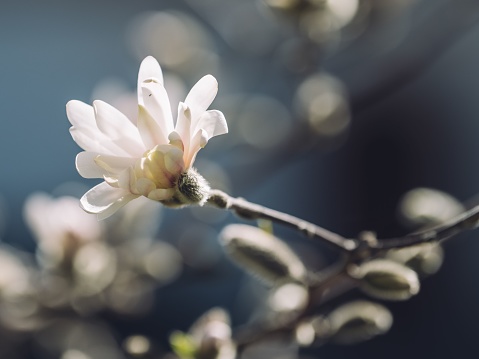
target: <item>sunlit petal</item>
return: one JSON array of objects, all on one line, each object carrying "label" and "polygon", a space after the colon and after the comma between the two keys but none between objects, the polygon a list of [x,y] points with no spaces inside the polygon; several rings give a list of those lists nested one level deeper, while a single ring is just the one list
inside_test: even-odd
[{"label": "sunlit petal", "polygon": [[111,156],[103,155],[98,155],[94,158],[94,162],[100,167],[108,174],[118,174],[120,173],[129,167],[134,165],[136,161],[136,158],[126,157]]},{"label": "sunlit petal", "polygon": [[166,132],[164,128],[161,128],[148,111],[141,105],[139,105],[139,109],[137,125],[142,140],[146,148],[152,148],[160,144],[168,144],[168,137]]},{"label": "sunlit petal", "polygon": [[77,154],[76,159],[76,168],[80,175],[85,178],[102,178],[107,172],[102,168],[97,165],[94,160],[99,154],[96,152],[91,152],[85,151]]},{"label": "sunlit petal", "polygon": [[211,75],[206,75],[197,82],[193,87],[188,94],[186,98],[185,103],[190,109],[191,113],[191,118],[193,123],[193,127],[196,127],[196,123],[200,117],[207,109],[211,104],[216,96],[218,89],[218,84],[215,78]]},{"label": "sunlit petal", "polygon": [[184,153],[188,153],[189,148],[190,144],[191,112],[188,106],[184,103],[180,101],[178,108],[178,115],[175,130],[178,133],[182,140],[184,148]]},{"label": "sunlit petal", "polygon": [[138,196],[131,193],[129,191],[112,187],[107,182],[103,182],[88,191],[80,200],[81,207],[87,212],[97,214],[102,214],[101,218],[105,218],[113,214],[118,209],[130,201],[138,197]]},{"label": "sunlit petal", "polygon": [[228,128],[226,120],[222,112],[215,110],[211,110],[203,113],[199,120],[197,124],[197,129],[201,128],[201,129],[205,130],[208,136],[208,140],[212,137],[228,133]]},{"label": "sunlit petal", "polygon": [[142,90],[144,105],[145,107],[163,131],[168,134],[174,129],[170,103],[166,90],[161,84],[154,82],[144,82],[142,85]]},{"label": "sunlit petal", "polygon": [[159,64],[155,58],[151,56],[147,56],[142,62],[139,69],[137,89],[138,89],[138,103],[142,105],[144,104],[143,101],[142,92],[141,88],[144,81],[149,79],[157,82],[163,86],[163,76],[161,68]]}]

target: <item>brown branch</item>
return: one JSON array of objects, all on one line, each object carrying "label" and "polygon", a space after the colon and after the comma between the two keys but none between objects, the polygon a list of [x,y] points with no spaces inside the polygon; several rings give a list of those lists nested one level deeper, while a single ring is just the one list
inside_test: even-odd
[{"label": "brown branch", "polygon": [[358,246],[357,242],[352,239],[348,239],[328,230],[306,221],[288,214],[264,207],[260,205],[249,202],[242,198],[234,198],[219,190],[211,190],[208,203],[214,206],[232,211],[242,218],[249,219],[265,219],[291,227],[298,230],[309,238],[314,239],[318,239],[342,251],[349,252],[354,251]]}]

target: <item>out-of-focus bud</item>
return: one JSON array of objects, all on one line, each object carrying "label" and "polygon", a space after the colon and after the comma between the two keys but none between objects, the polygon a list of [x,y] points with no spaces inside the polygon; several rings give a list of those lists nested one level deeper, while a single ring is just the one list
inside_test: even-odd
[{"label": "out-of-focus bud", "polygon": [[230,257],[240,266],[253,275],[258,277],[268,283],[273,285],[288,282],[304,282],[307,272],[302,262],[290,248],[286,244],[276,237],[258,228],[246,225],[237,224],[233,224],[225,227],[220,234],[220,239]]},{"label": "out-of-focus bud", "polygon": [[375,298],[387,300],[406,300],[419,292],[420,286],[419,280],[417,274],[411,269],[399,263],[384,259],[377,259],[365,263],[350,270],[351,277],[359,280],[359,287],[365,293]]},{"label": "out-of-focus bud", "polygon": [[302,346],[307,346],[311,345],[314,341],[316,336],[316,333],[314,327],[310,321],[306,321],[301,323],[296,327],[295,332],[295,338],[297,343]]},{"label": "out-of-focus bud", "polygon": [[335,309],[326,317],[318,317],[313,320],[312,324],[317,336],[322,339],[329,339],[338,344],[353,344],[370,339],[378,335],[386,333],[391,327],[393,320],[392,316],[388,309],[379,304],[366,301],[356,301],[342,305]]},{"label": "out-of-focus bud", "polygon": [[297,113],[307,121],[314,134],[318,137],[325,140],[333,140],[337,138],[341,138],[347,133],[350,123],[350,112],[347,93],[345,88],[342,83],[330,75],[323,73],[317,73],[303,80],[297,90],[295,100],[295,105]]},{"label": "out-of-focus bud", "polygon": [[200,317],[191,327],[188,334],[180,332],[174,332],[170,337],[170,341],[173,348],[177,355],[181,358],[210,359],[234,359],[236,355],[236,350],[233,342],[231,339],[231,330],[229,316],[222,308],[213,308]]},{"label": "out-of-focus bud", "polygon": [[401,200],[399,206],[399,213],[405,224],[411,227],[432,226],[442,223],[456,216],[464,211],[464,207],[457,199],[446,193],[438,190],[427,188],[416,188],[406,193]]},{"label": "out-of-focus bud", "polygon": [[146,356],[151,353],[151,345],[150,341],[147,337],[140,335],[133,335],[126,338],[123,343],[123,347],[126,352],[133,357],[138,358],[142,358]]},{"label": "out-of-focus bud", "polygon": [[306,306],[308,299],[308,293],[307,288],[300,284],[294,283],[286,283],[274,289],[270,295],[268,302],[270,306],[274,311],[279,312],[288,312],[302,309]]},{"label": "out-of-focus bud", "polygon": [[403,264],[417,272],[421,276],[425,276],[433,274],[437,272],[442,264],[444,255],[442,247],[436,243],[423,243],[418,245],[397,249],[393,249],[387,252],[386,257],[387,258],[399,263]]},{"label": "out-of-focus bud", "polygon": [[337,32],[350,23],[354,18],[358,12],[359,6],[359,0],[262,0],[266,5],[276,13],[283,15],[297,22],[302,33],[309,38],[319,44],[323,44],[338,37]]}]

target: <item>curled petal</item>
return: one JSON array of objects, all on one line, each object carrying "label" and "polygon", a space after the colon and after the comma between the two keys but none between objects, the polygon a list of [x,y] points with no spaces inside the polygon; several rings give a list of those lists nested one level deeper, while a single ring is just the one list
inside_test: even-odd
[{"label": "curled petal", "polygon": [[70,100],[66,106],[66,110],[67,116],[71,124],[77,128],[87,128],[93,131],[96,127],[95,114],[92,106],[77,100]]},{"label": "curled petal", "polygon": [[155,82],[144,82],[141,87],[143,98],[144,106],[148,111],[165,134],[168,134],[173,131],[173,120],[168,95],[163,85]]},{"label": "curled petal", "polygon": [[77,154],[75,164],[76,162],[76,168],[80,175],[85,178],[101,178],[106,174],[106,171],[95,163],[95,158],[100,155],[96,152],[91,152],[85,151]]},{"label": "curled petal", "polygon": [[146,148],[152,148],[160,144],[168,144],[168,134],[165,129],[159,126],[158,124],[148,111],[143,106],[139,105],[139,111],[137,124],[139,133]]},{"label": "curled petal", "polygon": [[211,75],[206,75],[197,82],[190,91],[187,96],[185,101],[186,105],[190,108],[191,112],[192,123],[192,127],[196,129],[196,123],[200,117],[207,109],[211,104],[216,96],[218,89],[218,84],[215,78]]},{"label": "curled petal", "polygon": [[228,128],[226,120],[222,112],[217,110],[211,110],[203,113],[200,118],[197,124],[197,129],[201,129],[205,130],[208,136],[208,140],[213,137],[227,133],[228,133]]},{"label": "curled petal", "polygon": [[157,82],[163,86],[163,76],[161,68],[159,64],[155,58],[151,56],[147,56],[142,62],[140,66],[138,77],[138,87],[137,85],[138,93],[138,104],[144,105],[143,100],[141,87],[143,83],[148,80]]},{"label": "curled petal", "polygon": [[208,141],[208,135],[205,130],[201,129],[196,132],[196,133],[194,137],[192,138],[190,148],[187,156],[185,156],[185,168],[187,169],[191,168],[195,160],[196,156],[198,152],[201,148],[205,147]]},{"label": "curled petal", "polygon": [[170,145],[174,146],[183,151],[185,150],[185,147],[182,139],[180,135],[175,131],[174,131],[170,133],[168,137]]},{"label": "curled petal", "polygon": [[112,187],[107,182],[103,182],[86,192],[80,200],[80,205],[86,212],[91,213],[98,214],[99,219],[107,218],[127,203],[139,196],[133,194],[126,190]]},{"label": "curled petal", "polygon": [[188,106],[184,102],[180,102],[178,109],[178,115],[175,130],[180,136],[183,143],[185,153],[188,153],[190,144],[191,128],[191,112]]}]

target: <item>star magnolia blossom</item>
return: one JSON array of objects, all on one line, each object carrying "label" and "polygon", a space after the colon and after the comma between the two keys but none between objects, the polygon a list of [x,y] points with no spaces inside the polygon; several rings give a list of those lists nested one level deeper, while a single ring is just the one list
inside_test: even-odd
[{"label": "star magnolia blossom", "polygon": [[202,204],[206,201],[209,188],[206,182],[192,167],[198,151],[205,146],[210,138],[228,132],[227,124],[222,112],[215,110],[207,110],[217,94],[218,85],[216,79],[210,75],[206,75],[195,84],[184,101],[179,104],[176,125],[174,125],[168,96],[163,85],[163,76],[159,63],[150,56],[144,59],[140,67],[138,79],[138,116],[136,125],[118,110],[104,102],[97,100],[93,102],[93,106],[74,100],[67,103],[67,116],[72,125],[70,132],[75,142],[86,151],[78,153],[75,164],[79,173],[86,178],[104,178],[103,182],[89,190],[80,200],[81,207],[87,212],[97,214],[100,219],[106,218],[130,201],[142,196],[173,206],[195,203]]}]

